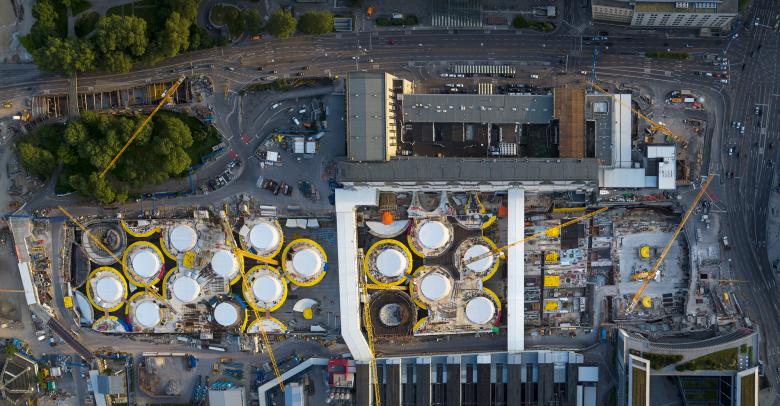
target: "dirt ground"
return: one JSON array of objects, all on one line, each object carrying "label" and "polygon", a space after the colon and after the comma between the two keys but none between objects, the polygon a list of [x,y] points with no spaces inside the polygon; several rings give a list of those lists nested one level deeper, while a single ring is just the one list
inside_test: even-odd
[{"label": "dirt ground", "polygon": [[[19,0],[20,7],[15,11],[13,0],[0,0],[0,62],[7,63],[13,63],[31,60],[29,54],[22,48],[18,38],[23,35],[29,32],[33,22],[31,12],[33,0]],[[21,15],[17,17],[17,11],[21,11]]]}]

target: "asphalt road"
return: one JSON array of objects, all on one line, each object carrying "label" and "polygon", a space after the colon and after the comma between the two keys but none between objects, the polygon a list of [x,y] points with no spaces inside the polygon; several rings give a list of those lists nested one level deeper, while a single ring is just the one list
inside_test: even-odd
[{"label": "asphalt road", "polygon": [[[378,69],[395,71],[406,68],[415,63],[440,63],[448,61],[516,62],[541,61],[557,61],[567,55],[574,59],[571,66],[578,62],[583,66],[590,66],[591,49],[581,36],[563,35],[553,36],[527,32],[482,30],[433,31],[407,30],[408,31],[333,34],[316,37],[299,37],[283,40],[265,40],[241,43],[227,48],[219,48],[195,52],[173,58],[155,67],[141,67],[127,74],[86,74],[78,77],[78,92],[91,92],[172,79],[183,74],[206,73],[219,80],[228,81],[231,88],[235,90],[246,84],[259,81],[270,75],[270,70],[279,70],[277,77],[293,76],[296,72],[303,72],[306,76],[341,75],[355,69]],[[611,37],[608,42],[611,46],[602,50],[603,62],[620,61],[620,56],[629,56],[634,66],[642,66],[639,54],[648,51],[671,49],[692,52],[716,51],[722,49],[724,40],[717,38],[668,38],[643,35],[638,37],[619,36]],[[41,74],[31,65],[1,65],[0,70],[5,78],[0,86],[0,92],[8,97],[42,94],[66,94],[70,87],[68,78],[50,74]],[[674,63],[654,61],[654,65],[674,67]],[[307,71],[300,70],[306,64],[312,67]]]},{"label": "asphalt road", "polygon": [[[735,64],[745,63],[745,69],[738,74],[734,81],[733,91],[727,97],[730,102],[722,123],[722,131],[713,138],[713,163],[710,170],[721,174],[720,184],[713,184],[713,194],[717,194],[726,204],[728,213],[725,217],[723,233],[732,243],[733,249],[724,253],[730,262],[731,276],[749,282],[737,284],[743,309],[752,320],[758,323],[764,343],[762,359],[766,362],[765,371],[777,393],[780,386],[780,325],[776,322],[780,317],[780,295],[774,274],[769,265],[766,248],[766,232],[768,199],[773,187],[772,181],[780,145],[780,128],[777,121],[780,114],[777,95],[780,58],[780,33],[764,24],[774,25],[779,11],[773,0],[762,0],[754,3],[749,19],[758,18],[762,25],[750,27],[742,31],[736,47],[729,50],[728,57]],[[744,136],[731,126],[732,121],[743,122],[746,130]],[[760,117],[753,113],[757,104],[764,111]],[[733,155],[728,152],[731,147],[737,148]],[[780,403],[776,397],[774,404]]]},{"label": "asphalt road", "polygon": [[[755,282],[741,285],[743,306],[752,319],[760,324],[766,344],[767,372],[775,385],[780,383],[776,370],[780,355],[780,328],[776,323],[780,314],[779,293],[766,258],[764,223],[773,168],[768,165],[770,159],[777,162],[778,137],[776,83],[778,60],[777,32],[761,25],[745,31],[728,47],[732,73],[736,72],[729,85],[692,73],[698,70],[713,70],[712,65],[696,60],[680,61],[648,59],[640,56],[643,52],[669,49],[693,53],[719,52],[727,46],[725,39],[669,38],[663,35],[644,35],[636,37],[609,36],[609,49],[602,48],[598,57],[597,77],[607,77],[623,83],[633,82],[678,84],[701,90],[724,106],[731,106],[714,131],[710,172],[720,173],[723,184],[713,184],[712,192],[724,200],[729,211],[725,232],[733,242],[734,249],[726,253],[732,260],[734,277]],[[78,77],[79,92],[107,90],[174,78],[182,74],[207,74],[214,79],[217,92],[227,83],[229,95],[217,93],[214,100],[226,100],[214,106],[224,123],[218,124],[231,141],[242,132],[239,97],[232,92],[247,84],[264,80],[272,69],[279,71],[277,77],[293,77],[298,71],[307,76],[340,75],[356,69],[385,70],[422,77],[441,71],[449,63],[507,63],[529,65],[529,70],[549,68],[552,75],[590,70],[593,49],[580,36],[568,35],[549,36],[516,31],[439,31],[410,30],[395,32],[341,34],[243,43],[233,47],[208,50],[180,56],[155,67],[141,68],[130,73],[113,75],[91,74]],[[0,92],[8,97],[67,93],[69,84],[67,78],[39,72],[30,66],[2,65],[0,71],[3,77]],[[239,175],[238,180],[208,197],[210,202],[254,187],[253,175]],[[771,1],[756,1],[752,13],[766,22],[772,21],[777,12]],[[737,136],[729,124],[732,120],[745,122],[746,136]],[[760,118],[753,115],[753,103],[765,104],[765,112]],[[47,198],[35,204],[38,208],[55,206],[59,201]],[[189,201],[177,199],[168,204],[186,205],[204,201],[200,196]],[[85,343],[96,344],[105,342],[97,336],[86,332]],[[739,147],[740,157],[727,155],[727,145]],[[268,105],[291,95],[281,95],[267,101]],[[735,171],[734,180],[723,175]],[[240,148],[240,144],[231,144],[231,148]],[[139,351],[147,345],[138,343]],[[559,63],[568,57],[565,66]]]}]

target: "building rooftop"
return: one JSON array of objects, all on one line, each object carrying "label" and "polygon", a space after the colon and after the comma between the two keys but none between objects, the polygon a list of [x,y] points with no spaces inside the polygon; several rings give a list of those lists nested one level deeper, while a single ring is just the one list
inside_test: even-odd
[{"label": "building rooftop", "polygon": [[348,101],[347,106],[347,153],[349,159],[359,161],[382,161],[386,159],[385,132],[385,114],[386,74],[381,73],[355,72],[348,75],[346,92]]},{"label": "building rooftop", "polygon": [[584,88],[566,87],[568,88],[556,88],[554,92],[554,114],[559,120],[560,133],[559,152],[559,157],[570,158],[581,158],[586,156],[585,127],[584,111],[585,109],[585,92]]},{"label": "building rooftop", "polygon": [[243,388],[234,388],[226,390],[209,390],[208,394],[209,406],[228,406],[245,405],[246,401],[244,397],[244,392]]},{"label": "building rooftop", "polygon": [[404,122],[437,122],[460,123],[532,123],[543,124],[547,123],[552,119],[553,111],[553,95],[487,95],[465,94],[401,94]]},{"label": "building rooftop", "polygon": [[444,181],[461,182],[564,181],[596,181],[598,177],[598,167],[595,159],[562,159],[466,158],[443,158],[408,157],[397,158],[383,164],[369,164],[353,162],[339,162],[339,182],[440,182]]},{"label": "building rooftop", "polygon": [[[656,12],[679,13],[737,13],[738,7],[738,0],[715,0],[682,2],[674,0],[593,0],[593,5],[627,8],[632,8],[637,12]],[[697,4],[712,4],[716,7],[696,7]],[[687,4],[688,8],[676,7],[679,3]]]}]

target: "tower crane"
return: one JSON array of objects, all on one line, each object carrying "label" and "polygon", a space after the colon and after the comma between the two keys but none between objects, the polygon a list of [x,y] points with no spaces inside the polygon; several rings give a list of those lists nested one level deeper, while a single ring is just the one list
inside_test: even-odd
[{"label": "tower crane", "polygon": [[627,311],[629,313],[633,312],[642,295],[649,284],[655,277],[666,256],[667,256],[673,244],[683,229],[699,202],[705,194],[706,190],[714,178],[714,175],[709,175],[704,182],[695,198],[686,212],[677,228],[670,239],[667,243],[653,266],[648,272],[641,285],[632,299]]},{"label": "tower crane", "polygon": [[[100,241],[100,239],[93,234],[80,222],[65,209],[61,206],[58,206],[59,210],[64,214],[82,230],[99,248],[108,254],[119,264],[124,268],[126,264],[108,248]],[[170,302],[161,295],[154,286],[148,284],[143,287],[146,292],[169,308],[172,312],[178,314],[178,312],[170,303]],[[107,310],[105,315],[108,315]]]},{"label": "tower crane", "polygon": [[608,210],[608,207],[604,207],[576,218],[556,226],[548,228],[517,241],[512,242],[504,246],[495,248],[482,254],[468,258],[469,259],[464,260],[464,264],[467,265],[493,256],[503,252],[512,247],[516,246],[543,236],[550,231],[554,230],[558,230],[580,222],[604,212]]},{"label": "tower crane", "polygon": [[[628,108],[640,118],[649,124],[651,132],[659,131],[672,139],[676,142],[682,142],[682,140],[676,135],[665,125],[651,119],[639,111],[635,109],[629,104],[627,104],[618,97],[618,102],[627,108]],[[607,96],[612,96],[611,93],[602,87],[595,83],[595,80],[589,81],[588,82],[594,89]],[[595,77],[595,68],[594,70],[594,79]],[[594,60],[594,68],[595,66],[595,58]]]},{"label": "tower crane", "polygon": [[182,76],[168,89],[161,94],[162,98],[158,104],[154,109],[139,126],[125,144],[111,161],[103,170],[100,174],[100,177],[103,178],[107,172],[111,169],[129,146],[137,137],[143,129],[156,114],[163,105],[170,101],[180,85],[182,84],[186,77]]},{"label": "tower crane", "polygon": [[[254,314],[259,329],[273,369],[276,376],[278,385],[281,391],[284,392],[285,388],[278,365],[264,326],[263,326],[259,312],[254,304],[248,304]],[[233,251],[242,255],[247,252],[239,248],[234,238],[232,228],[229,223],[227,206],[226,206],[221,220],[226,234],[226,243],[232,247]],[[241,276],[243,291],[252,296],[252,291],[248,284],[247,277],[243,266],[238,266]],[[271,264],[278,264],[277,261],[257,256],[259,258],[263,258],[263,262]],[[270,319],[269,310],[265,308],[266,319]]]},{"label": "tower crane", "polygon": [[374,344],[374,338],[373,327],[370,315],[370,304],[369,300],[370,296],[368,290],[372,285],[366,283],[367,275],[365,269],[363,273],[359,278],[359,284],[360,284],[363,297],[363,315],[370,355],[369,364],[373,378],[373,384],[375,404],[377,406],[381,406],[379,380],[378,375],[378,371],[376,363],[376,354]]},{"label": "tower crane", "polygon": [[[369,362],[373,377],[374,396],[376,405],[380,406],[380,391],[374,344],[373,326],[371,321],[368,289],[387,289],[387,287],[381,287],[375,284],[370,284],[366,283],[367,276],[364,269],[364,273],[359,279],[359,284],[361,288],[363,297],[363,317],[367,335],[367,340],[371,356]],[[503,252],[512,247],[543,236],[550,230],[558,230],[587,219],[604,212],[608,210],[608,207],[604,207],[561,224],[557,226],[551,227],[526,237],[524,239],[510,243],[504,246],[493,249],[483,254],[472,257],[464,261],[466,265]],[[404,288],[396,287],[389,287],[392,289],[405,290]]]}]

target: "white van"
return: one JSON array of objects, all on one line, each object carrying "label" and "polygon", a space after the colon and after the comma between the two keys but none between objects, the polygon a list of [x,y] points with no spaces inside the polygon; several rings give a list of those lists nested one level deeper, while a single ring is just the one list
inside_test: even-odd
[{"label": "white van", "polygon": [[300,120],[296,117],[292,117],[292,121],[296,126],[300,126],[301,124]]}]

